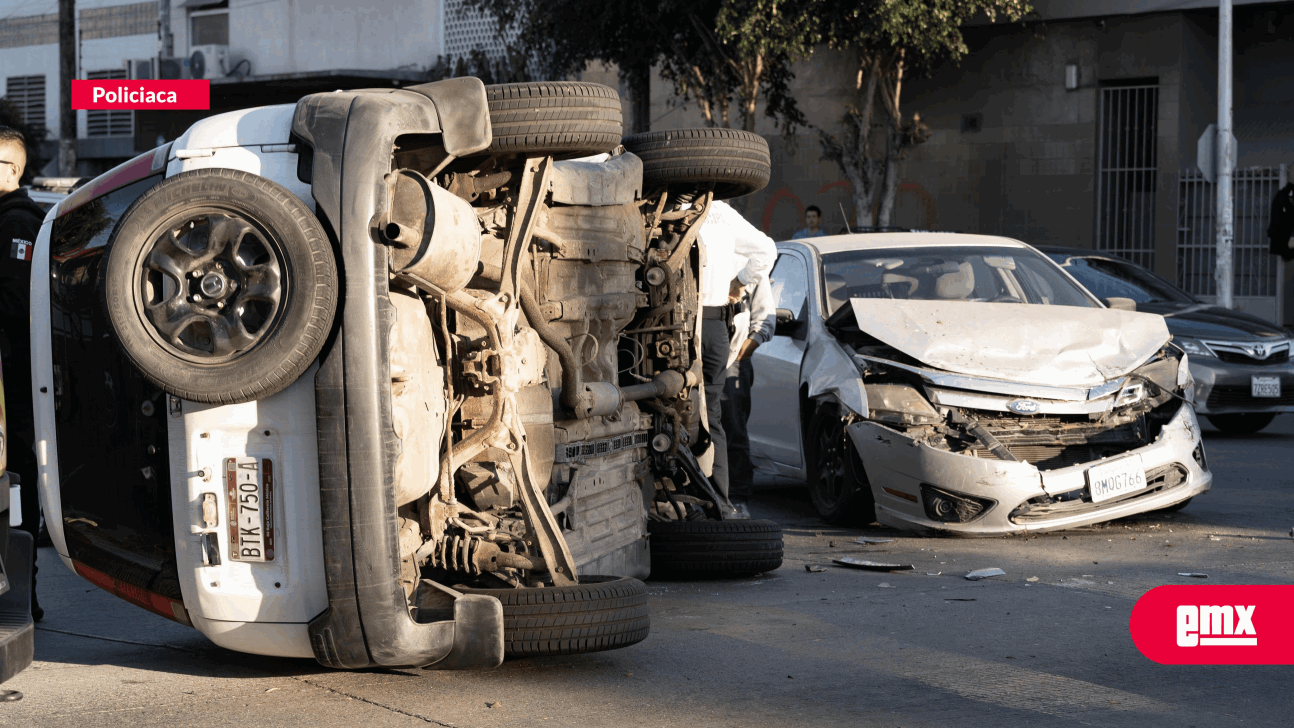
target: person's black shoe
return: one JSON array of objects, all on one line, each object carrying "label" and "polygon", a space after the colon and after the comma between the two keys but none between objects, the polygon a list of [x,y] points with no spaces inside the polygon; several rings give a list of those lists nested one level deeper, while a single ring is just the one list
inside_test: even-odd
[{"label": "person's black shoe", "polygon": [[34,622],[42,622],[44,615],[44,610],[41,608],[36,600],[34,593],[32,597],[31,614]]}]

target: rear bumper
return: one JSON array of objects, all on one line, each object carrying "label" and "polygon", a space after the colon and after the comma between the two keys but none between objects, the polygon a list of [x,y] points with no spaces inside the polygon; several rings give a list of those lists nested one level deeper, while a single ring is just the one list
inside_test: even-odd
[{"label": "rear bumper", "polygon": [[482,668],[500,665],[503,658],[502,605],[492,597],[454,595],[453,621],[423,622],[414,619],[400,579],[402,570],[394,476],[399,444],[394,438],[390,385],[390,334],[394,316],[388,294],[386,250],[372,238],[372,222],[387,206],[385,177],[397,136],[442,133],[447,153],[459,155],[481,150],[490,142],[461,133],[487,113],[483,86],[474,79],[453,79],[399,91],[314,94],[297,103],[292,134],[311,150],[311,189],[320,215],[337,238],[345,293],[339,310],[340,328],[325,352],[316,383],[320,502],[328,608],[309,623],[310,642],[317,660],[326,666],[351,669],[370,667],[429,666],[448,668]]},{"label": "rear bumper", "polygon": [[[1125,454],[1140,455],[1151,486],[1135,495],[1096,504],[1074,500],[1066,504],[1034,505],[1029,501],[1045,496],[1082,494],[1086,486],[1086,470],[1093,462],[1042,472],[1029,463],[980,458],[937,450],[882,425],[864,421],[849,426],[848,431],[860,453],[875,496],[878,521],[897,527],[971,536],[983,536],[1046,531],[1077,527],[1169,507],[1210,489],[1213,475],[1199,466],[1194,457],[1195,448],[1201,447],[1198,424],[1191,408],[1184,404],[1153,443]],[[938,522],[927,515],[921,497],[922,484],[993,502],[977,519],[962,523]]]},{"label": "rear bumper", "polygon": [[[1271,413],[1294,412],[1294,363],[1269,366],[1254,366],[1224,363],[1219,360],[1200,357],[1190,357],[1191,375],[1195,381],[1194,400],[1197,413],[1203,415],[1239,413]],[[1281,380],[1281,396],[1276,398],[1257,398],[1252,396],[1251,381],[1252,376],[1278,376]]]}]

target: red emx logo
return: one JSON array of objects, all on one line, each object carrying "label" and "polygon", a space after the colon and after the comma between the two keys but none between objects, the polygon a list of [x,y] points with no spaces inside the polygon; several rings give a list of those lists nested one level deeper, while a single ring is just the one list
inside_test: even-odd
[{"label": "red emx logo", "polygon": [[1182,647],[1213,646],[1257,646],[1258,642],[1252,620],[1256,605],[1179,605],[1177,609],[1177,646]]},{"label": "red emx logo", "polygon": [[1143,595],[1134,606],[1129,623],[1130,634],[1137,648],[1149,659],[1164,664],[1294,664],[1294,586],[1276,585],[1175,585],[1157,587]]}]

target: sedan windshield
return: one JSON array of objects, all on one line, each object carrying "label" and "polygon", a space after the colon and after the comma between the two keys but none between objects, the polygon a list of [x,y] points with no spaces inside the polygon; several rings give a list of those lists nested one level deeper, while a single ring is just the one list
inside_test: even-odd
[{"label": "sedan windshield", "polygon": [[833,311],[852,298],[882,298],[915,300],[993,302],[1094,307],[1098,305],[1044,257],[1030,249],[993,247],[967,246],[848,251],[823,255],[824,277],[827,297]]},{"label": "sedan windshield", "polygon": [[1124,297],[1139,303],[1195,303],[1194,298],[1150,272],[1133,264],[1097,258],[1087,258],[1053,253],[1052,258],[1060,264],[1076,279],[1093,294],[1102,298]]}]

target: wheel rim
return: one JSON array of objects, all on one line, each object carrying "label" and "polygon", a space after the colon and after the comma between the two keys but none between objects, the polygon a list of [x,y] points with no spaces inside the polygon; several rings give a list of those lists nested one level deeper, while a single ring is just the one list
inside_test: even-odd
[{"label": "wheel rim", "polygon": [[818,460],[817,493],[822,505],[829,509],[833,508],[839,503],[845,492],[846,482],[845,452],[843,446],[843,428],[838,419],[832,418],[818,430],[817,446]]},{"label": "wheel rim", "polygon": [[286,298],[285,261],[280,245],[272,235],[242,215],[221,211],[188,214],[164,227],[142,251],[135,290],[136,304],[145,317],[151,335],[173,355],[195,363],[220,364],[240,358],[266,340],[280,320]]}]

